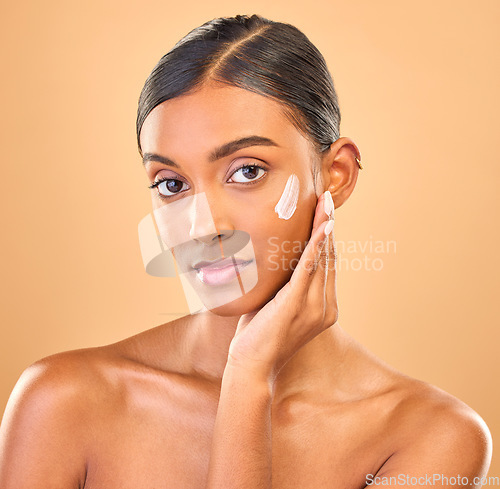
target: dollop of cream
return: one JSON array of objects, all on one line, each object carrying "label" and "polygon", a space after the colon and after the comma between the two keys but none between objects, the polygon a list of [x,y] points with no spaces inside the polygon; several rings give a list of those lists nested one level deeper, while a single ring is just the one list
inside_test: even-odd
[{"label": "dollop of cream", "polygon": [[299,191],[299,179],[295,174],[291,174],[287,181],[286,185],[280,199],[279,200],[274,209],[280,219],[284,219],[287,220],[291,218],[294,213],[296,209],[298,199]]}]

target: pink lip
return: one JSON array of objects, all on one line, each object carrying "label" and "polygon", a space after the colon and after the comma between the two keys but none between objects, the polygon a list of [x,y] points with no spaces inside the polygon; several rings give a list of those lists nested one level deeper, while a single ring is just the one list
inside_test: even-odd
[{"label": "pink lip", "polygon": [[228,266],[234,266],[234,262],[237,265],[243,264],[247,262],[247,260],[231,257],[227,257],[229,258],[225,258],[212,261],[201,261],[193,265],[193,269],[202,269],[200,268],[209,269],[220,269],[224,268]]},{"label": "pink lip", "polygon": [[227,283],[236,278],[243,268],[244,268],[254,260],[244,260],[235,258],[233,263],[233,258],[227,258],[211,262],[199,262],[192,267],[197,270],[197,276],[200,281],[208,285],[219,285]]}]

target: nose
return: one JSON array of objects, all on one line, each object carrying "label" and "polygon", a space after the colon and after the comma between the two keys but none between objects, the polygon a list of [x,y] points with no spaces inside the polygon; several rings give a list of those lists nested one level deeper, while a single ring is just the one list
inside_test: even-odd
[{"label": "nose", "polygon": [[202,192],[194,195],[190,211],[190,220],[191,222],[189,234],[190,239],[196,240],[206,245],[218,244],[220,240],[226,240],[234,234],[234,229],[230,224],[223,204],[220,199],[214,198],[209,199],[206,192]]}]

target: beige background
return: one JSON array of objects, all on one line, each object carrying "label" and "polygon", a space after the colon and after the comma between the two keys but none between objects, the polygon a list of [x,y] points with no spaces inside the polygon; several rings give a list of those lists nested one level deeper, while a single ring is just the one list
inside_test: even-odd
[{"label": "beige background", "polygon": [[[462,399],[480,413],[490,427],[494,440],[500,436],[498,346],[500,337],[498,316],[499,162],[499,1],[387,0],[299,2],[292,6],[289,0],[247,2],[230,1],[186,2],[149,1],[50,1],[2,4],[2,120],[2,295],[0,342],[0,413],[20,373],[34,360],[60,351],[110,343],[155,326],[187,312],[178,278],[153,278],[144,273],[137,237],[137,223],[151,210],[147,179],[136,150],[135,125],[137,98],[147,75],[162,55],[186,32],[210,18],[241,13],[253,13],[295,24],[321,49],[333,74],[340,99],[342,115],[341,135],[352,137],[360,147],[364,167],[354,194],[336,213],[337,242],[360,241],[355,250],[345,250],[338,280],[341,325],[383,359],[407,374],[430,382]],[[490,475],[500,476],[500,457],[494,455]],[[366,258],[368,266],[355,269]]]}]

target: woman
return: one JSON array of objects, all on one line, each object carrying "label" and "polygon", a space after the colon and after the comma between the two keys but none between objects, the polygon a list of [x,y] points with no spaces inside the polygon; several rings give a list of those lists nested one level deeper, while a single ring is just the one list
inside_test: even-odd
[{"label": "woman", "polygon": [[353,192],[360,166],[359,149],[351,139],[339,136],[340,113],[333,82],[321,54],[297,28],[255,16],[214,19],[189,33],[154,68],[141,93],[137,122],[138,145],[151,186],[155,219],[164,244],[173,252],[181,277],[192,287],[204,307],[192,314],[111,345],[61,353],[38,361],[23,373],[10,398],[0,431],[0,488],[7,489],[25,487],[84,488],[299,488],[364,487],[372,484],[394,487],[466,485],[479,488],[491,460],[491,437],[483,419],[464,403],[435,387],[399,373],[370,353],[340,328],[336,296],[335,247],[332,229],[334,213]]}]

